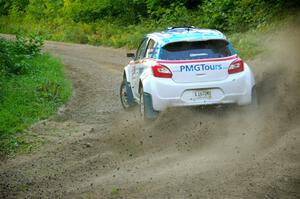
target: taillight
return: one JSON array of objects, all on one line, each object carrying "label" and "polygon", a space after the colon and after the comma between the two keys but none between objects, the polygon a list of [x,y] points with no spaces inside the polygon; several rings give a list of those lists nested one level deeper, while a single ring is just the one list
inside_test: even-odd
[{"label": "taillight", "polygon": [[155,77],[166,78],[172,78],[172,71],[171,73],[170,69],[165,66],[161,65],[155,65],[153,66],[152,67],[153,74]]},{"label": "taillight", "polygon": [[244,71],[244,63],[242,59],[237,59],[239,60],[234,60],[236,61],[232,62],[228,69],[228,73],[231,74],[238,73]]}]

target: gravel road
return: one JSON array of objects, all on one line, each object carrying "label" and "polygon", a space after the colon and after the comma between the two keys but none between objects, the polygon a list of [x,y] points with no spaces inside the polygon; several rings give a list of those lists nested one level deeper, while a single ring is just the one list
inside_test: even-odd
[{"label": "gravel road", "polygon": [[124,113],[119,102],[119,87],[122,75],[122,68],[128,61],[125,49],[119,49],[53,42],[46,42],[45,50],[60,58],[66,66],[66,72],[73,83],[74,95],[66,107],[48,120],[40,122],[29,129],[32,140],[43,140],[43,144],[30,154],[20,155],[0,163],[0,198],[151,198],[155,199],[166,198],[286,198],[300,198],[300,113],[300,82],[299,29],[289,33],[289,37],[277,36],[288,39],[269,44],[265,47],[273,49],[268,55],[263,55],[250,62],[256,76],[260,98],[259,108],[247,107],[175,108],[162,113],[158,120],[148,125],[142,122],[136,110]]}]

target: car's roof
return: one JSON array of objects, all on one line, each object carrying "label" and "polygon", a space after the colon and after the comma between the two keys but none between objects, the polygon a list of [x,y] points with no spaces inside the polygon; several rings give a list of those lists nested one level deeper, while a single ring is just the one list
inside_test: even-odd
[{"label": "car's roof", "polygon": [[147,37],[152,39],[161,44],[161,45],[165,45],[169,43],[184,41],[199,41],[204,40],[221,39],[226,40],[226,36],[224,34],[217,30],[209,29],[202,29],[190,27],[180,27],[178,28],[169,28],[165,31],[161,32],[156,32],[148,34]]}]

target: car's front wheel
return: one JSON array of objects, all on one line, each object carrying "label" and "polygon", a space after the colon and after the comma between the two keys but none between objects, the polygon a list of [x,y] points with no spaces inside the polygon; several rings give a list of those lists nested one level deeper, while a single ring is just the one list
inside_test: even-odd
[{"label": "car's front wheel", "polygon": [[140,112],[143,119],[147,121],[151,120],[155,120],[158,117],[159,113],[158,111],[154,110],[152,102],[152,98],[150,94],[144,92],[143,88],[140,88]]},{"label": "car's front wheel", "polygon": [[130,85],[129,87],[127,80],[126,82],[126,78],[124,78],[121,84],[120,89],[120,98],[122,106],[125,110],[130,110],[135,104],[134,100],[133,99],[132,93],[129,92],[131,92]]}]

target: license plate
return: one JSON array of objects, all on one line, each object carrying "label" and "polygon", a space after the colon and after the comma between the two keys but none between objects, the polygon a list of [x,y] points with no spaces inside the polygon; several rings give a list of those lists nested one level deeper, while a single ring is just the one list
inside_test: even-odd
[{"label": "license plate", "polygon": [[212,90],[196,90],[195,89],[193,98],[196,99],[210,99],[212,98],[211,91]]}]

